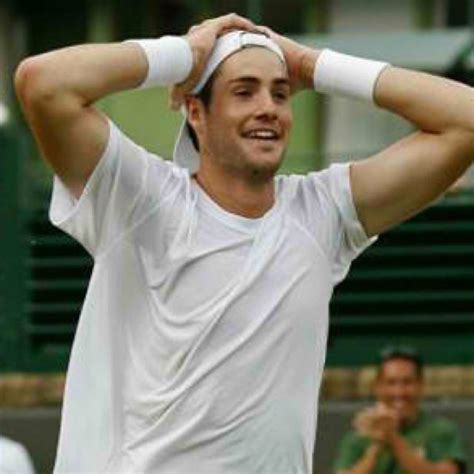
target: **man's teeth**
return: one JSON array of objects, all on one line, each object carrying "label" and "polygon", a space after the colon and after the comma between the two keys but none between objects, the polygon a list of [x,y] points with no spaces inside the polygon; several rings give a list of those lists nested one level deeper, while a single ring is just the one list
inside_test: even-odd
[{"label": "man's teeth", "polygon": [[403,408],[406,404],[406,402],[404,401],[395,401],[393,404],[394,407],[397,408]]},{"label": "man's teeth", "polygon": [[248,133],[246,137],[252,138],[269,139],[273,139],[277,138],[277,134],[273,131],[264,130],[260,130],[258,131],[253,131]]}]

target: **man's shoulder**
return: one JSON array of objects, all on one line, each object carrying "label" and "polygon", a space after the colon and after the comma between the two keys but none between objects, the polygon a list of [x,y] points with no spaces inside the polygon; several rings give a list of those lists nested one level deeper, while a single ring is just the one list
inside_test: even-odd
[{"label": "man's shoulder", "polygon": [[302,174],[290,174],[286,175],[282,174],[275,177],[278,186],[283,187],[295,186],[300,187],[307,187],[323,189],[328,188],[331,184],[334,185],[344,180],[348,175],[348,171],[350,163],[334,163],[320,170],[309,171],[309,172]]},{"label": "man's shoulder", "polygon": [[275,184],[279,195],[287,199],[298,200],[304,199],[309,196],[312,196],[320,190],[324,190],[325,187],[324,182],[324,177],[327,170],[322,170],[320,171],[314,171],[304,174],[293,174],[279,175],[275,177]]},{"label": "man's shoulder", "polygon": [[[175,175],[183,179],[189,178],[189,174],[187,170],[179,166],[172,160],[164,157],[141,144],[136,142],[127,132],[123,130],[114,122],[109,117],[110,131],[110,136],[109,141],[113,144],[117,143],[115,150],[120,154],[134,159],[135,161],[138,157],[142,157],[149,165],[158,169],[161,168],[165,168],[172,172]],[[112,144],[110,148],[113,148]]]},{"label": "man's shoulder", "polygon": [[[300,174],[280,175],[275,178],[276,189],[281,201],[291,203],[291,210],[301,210],[305,213],[314,216],[319,211],[319,219],[324,219],[331,215],[338,215],[339,213],[339,207],[345,209],[351,206],[347,202],[350,193],[348,193],[349,183],[348,178],[349,176],[347,164],[333,164],[327,168],[317,171],[312,171],[306,174]],[[337,211],[333,214],[330,211]]]},{"label": "man's shoulder", "polygon": [[445,417],[441,416],[433,416],[424,412],[422,416],[422,420],[421,429],[428,431],[434,435],[441,436],[456,434],[459,432],[459,428],[455,422]]}]

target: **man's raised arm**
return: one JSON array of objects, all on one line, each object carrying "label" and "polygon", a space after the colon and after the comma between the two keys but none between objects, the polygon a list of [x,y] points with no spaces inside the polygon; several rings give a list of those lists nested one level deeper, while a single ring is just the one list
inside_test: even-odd
[{"label": "man's raised arm", "polygon": [[106,117],[91,105],[101,98],[115,92],[138,86],[144,79],[148,68],[146,57],[135,44],[127,43],[109,44],[81,45],[57,50],[25,59],[18,67],[15,78],[16,91],[29,124],[42,153],[57,174],[76,197],[80,195],[87,180],[94,169],[107,144],[108,128]]},{"label": "man's raised arm", "polygon": [[[375,235],[407,219],[427,205],[442,193],[466,171],[474,158],[474,93],[471,88],[461,83],[425,73],[388,66],[378,63],[322,50],[309,49],[264,27],[262,29],[276,41],[284,51],[293,85],[297,88],[314,88],[317,82],[322,82],[326,93],[338,93],[372,102],[412,122],[419,131],[397,142],[381,152],[367,159],[356,162],[351,167],[351,184],[354,201],[359,217],[368,235]],[[322,55],[325,53],[324,80],[320,80]]]},{"label": "man's raised arm", "polygon": [[471,88],[461,83],[428,74],[388,66],[380,75],[375,88],[375,100],[378,105],[399,115],[413,123],[420,130],[399,141],[372,157],[353,164],[351,171],[351,180],[354,200],[360,219],[369,235],[377,234],[407,219],[427,205],[441,194],[467,170],[474,160],[474,93]]},{"label": "man's raised arm", "polygon": [[[64,48],[28,58],[22,61],[16,71],[15,80],[16,91],[26,117],[41,151],[56,173],[76,197],[80,196],[87,181],[106,147],[108,136],[108,126],[106,117],[92,106],[96,101],[112,93],[134,88],[146,82],[146,86],[167,85],[183,82],[184,90],[190,89],[197,80],[218,35],[222,32],[233,28],[250,29],[256,28],[250,21],[234,14],[204,21],[201,25],[192,27],[180,44],[176,37],[166,43],[155,40],[145,40],[140,43],[132,42],[103,44],[88,44]],[[182,51],[184,42],[189,50],[190,68],[186,68],[186,51]]]}]

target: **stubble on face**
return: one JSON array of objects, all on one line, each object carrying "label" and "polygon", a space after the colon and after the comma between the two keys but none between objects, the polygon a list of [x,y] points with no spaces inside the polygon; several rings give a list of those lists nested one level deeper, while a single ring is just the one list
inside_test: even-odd
[{"label": "stubble on face", "polygon": [[[284,147],[276,159],[274,158],[267,160],[258,159],[257,154],[252,156],[252,151],[245,151],[239,146],[216,133],[211,133],[209,137],[209,146],[207,149],[209,154],[219,166],[225,169],[228,174],[237,177],[245,177],[246,181],[257,185],[268,181],[274,177],[286,156],[287,146]],[[261,149],[259,155],[273,152],[273,150],[269,150]]]},{"label": "stubble on face", "polygon": [[213,87],[213,96],[209,109],[205,115],[204,132],[201,142],[203,158],[215,166],[222,168],[227,174],[246,179],[250,183],[258,184],[272,179],[285,157],[292,120],[287,73],[285,67],[276,54],[262,48],[255,47],[240,51],[226,60],[222,65]]}]

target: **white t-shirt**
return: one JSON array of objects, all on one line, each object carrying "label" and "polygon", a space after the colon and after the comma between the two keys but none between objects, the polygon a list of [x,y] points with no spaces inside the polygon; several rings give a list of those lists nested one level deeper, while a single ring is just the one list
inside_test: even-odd
[{"label": "white t-shirt", "polygon": [[7,438],[0,436],[0,474],[34,474],[34,470],[32,462],[28,453],[24,446],[17,442]]},{"label": "white t-shirt", "polygon": [[59,179],[55,178],[50,214],[51,221],[79,241],[93,255],[95,263],[75,338],[68,371],[55,473],[128,473],[191,474],[311,473],[317,413],[317,400],[325,357],[328,322],[328,306],[334,285],[344,278],[353,259],[374,240],[367,238],[357,218],[351,196],[348,165],[333,165],[327,170],[303,176],[276,177],[276,205],[260,219],[249,219],[226,212],[210,199],[185,170],[150,153],[131,141],[110,121],[110,142],[78,202],[73,199]]}]

